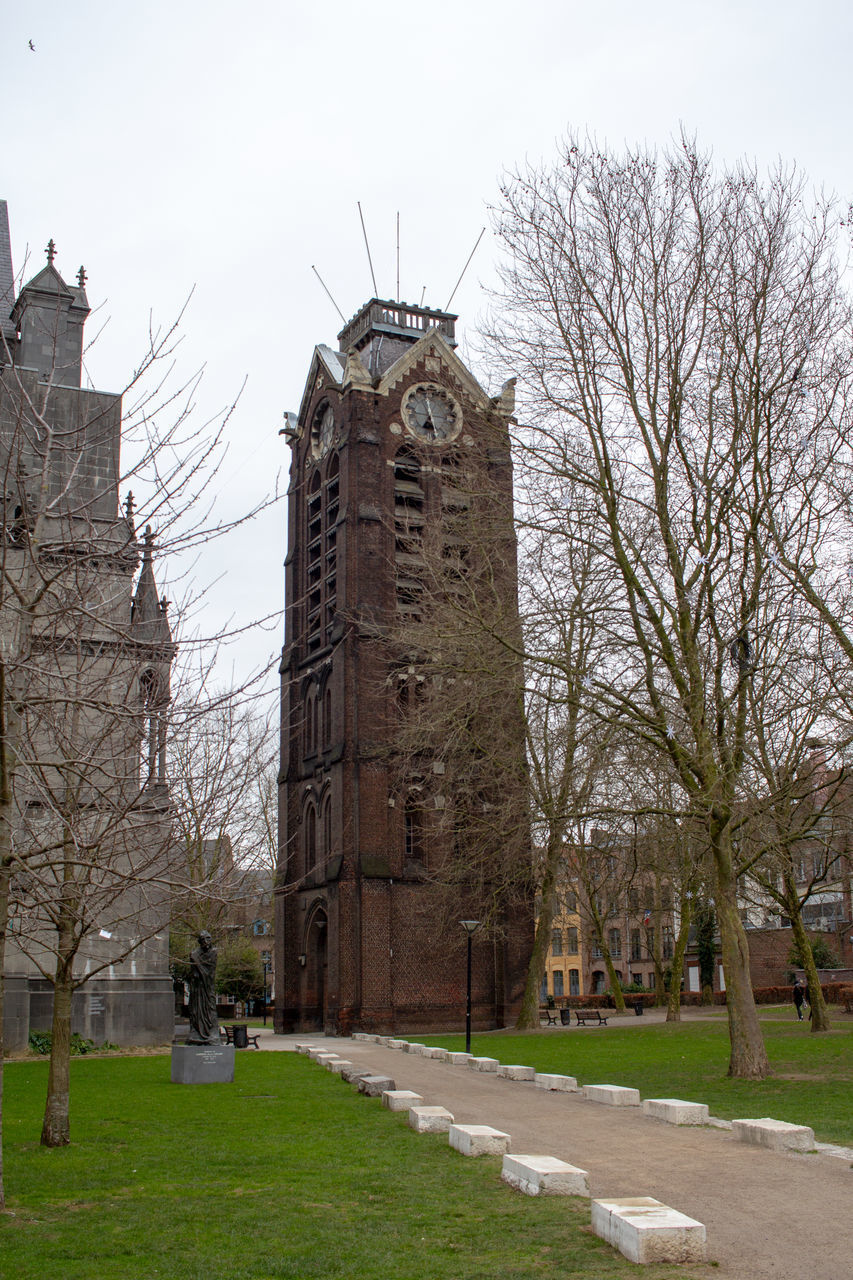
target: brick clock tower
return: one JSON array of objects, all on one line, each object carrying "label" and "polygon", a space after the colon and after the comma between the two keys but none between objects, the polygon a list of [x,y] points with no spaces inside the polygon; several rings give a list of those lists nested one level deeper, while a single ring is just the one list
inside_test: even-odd
[{"label": "brick clock tower", "polygon": [[[279,784],[279,861],[276,895],[276,1029],[348,1034],[355,1029],[385,1031],[464,1027],[466,995],[465,932],[458,922],[481,914],[482,896],[475,901],[459,878],[451,888],[440,872],[459,852],[459,835],[435,819],[445,800],[433,777],[414,810],[399,782],[406,765],[398,738],[401,672],[417,676],[417,662],[401,648],[407,616],[422,621],[423,550],[429,530],[447,528],[448,477],[481,460],[494,510],[503,496],[497,572],[516,609],[515,547],[511,526],[512,481],[508,425],[513,409],[512,383],[496,399],[490,399],[455,353],[454,314],[373,299],[338,334],[338,349],[316,346],[298,415],[288,415],[292,456],[289,491],[285,642],[281,662],[281,770]],[[520,1004],[532,936],[533,902],[526,887],[498,908],[499,925],[473,935],[472,1023],[482,1028],[507,1025]],[[531,847],[527,838],[516,841],[519,882],[526,886]],[[453,542],[464,557],[465,501],[457,504]],[[521,723],[511,745],[523,773]],[[434,758],[431,767],[440,776],[445,767]]]}]

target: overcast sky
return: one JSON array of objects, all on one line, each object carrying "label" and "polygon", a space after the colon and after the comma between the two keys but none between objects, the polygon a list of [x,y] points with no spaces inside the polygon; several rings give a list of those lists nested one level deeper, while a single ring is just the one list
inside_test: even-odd
[{"label": "overcast sky", "polygon": [[[99,389],[120,390],[143,350],[149,322],[168,324],[193,288],[181,358],[184,371],[207,365],[198,410],[208,416],[227,405],[247,377],[246,391],[228,425],[229,451],[217,486],[222,509],[232,513],[255,503],[287,469],[289,451],[278,435],[284,411],[298,408],[314,344],[334,344],[341,320],[310,270],[315,264],[347,319],[373,294],[356,202],[362,202],[380,294],[392,298],[396,290],[396,214],[401,224],[401,298],[443,308],[497,196],[500,173],[527,159],[548,161],[568,128],[593,132],[601,142],[663,145],[683,125],[723,163],[745,156],[766,167],[780,157],[797,162],[815,184],[853,197],[851,82],[853,7],[848,0],[658,0],[431,0],[225,3],[219,0],[149,0],[133,5],[103,0],[1,0],[0,69],[4,108],[1,192],[9,204],[15,270],[31,277],[44,263],[44,245],[54,237],[58,268],[69,282],[85,264],[89,301],[110,324],[87,360],[90,378]],[[212,632],[230,617],[242,624],[282,606],[285,513],[283,504],[199,560],[198,579],[216,581],[201,625]],[[493,276],[496,248],[487,234],[452,305],[460,314],[463,359]],[[231,654],[241,674],[281,649],[281,628],[246,636]]]}]

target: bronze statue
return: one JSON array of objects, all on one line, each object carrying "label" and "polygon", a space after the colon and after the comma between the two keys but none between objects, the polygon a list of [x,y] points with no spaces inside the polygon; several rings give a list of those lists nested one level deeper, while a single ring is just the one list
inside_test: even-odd
[{"label": "bronze statue", "polygon": [[187,1044],[220,1044],[220,1039],[216,1003],[215,979],[217,960],[217,951],[212,945],[211,936],[206,930],[198,935],[198,946],[190,955],[189,1033],[187,1039]]}]

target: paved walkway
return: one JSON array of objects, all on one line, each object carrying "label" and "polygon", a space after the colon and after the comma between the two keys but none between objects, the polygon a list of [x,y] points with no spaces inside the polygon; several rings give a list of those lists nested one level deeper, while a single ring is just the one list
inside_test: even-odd
[{"label": "paved walkway", "polygon": [[[263,1050],[293,1051],[295,1041],[310,1041],[393,1078],[397,1087],[422,1094],[425,1104],[447,1106],[459,1123],[486,1123],[510,1134],[514,1153],[554,1155],[589,1171],[592,1197],[649,1195],[705,1223],[710,1257],[717,1267],[688,1267],[691,1275],[741,1280],[844,1280],[853,1274],[853,1152],[832,1156],[829,1147],[814,1155],[783,1155],[736,1142],[727,1129],[675,1127],[646,1117],[637,1108],[615,1109],[591,1102],[576,1094],[553,1093],[519,1082],[360,1041],[318,1035],[276,1036],[268,1028],[259,1032]],[[620,1027],[643,1023],[641,1018],[620,1020]],[[617,1079],[579,1083],[623,1083]],[[603,1028],[583,1034],[607,1034]],[[554,1034],[573,1035],[564,1028]]]}]

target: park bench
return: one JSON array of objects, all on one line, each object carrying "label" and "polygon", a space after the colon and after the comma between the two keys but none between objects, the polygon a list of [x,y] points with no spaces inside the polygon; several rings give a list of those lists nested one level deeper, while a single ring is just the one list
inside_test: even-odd
[{"label": "park bench", "polygon": [[599,1009],[580,1009],[576,1011],[577,1026],[581,1026],[590,1023],[597,1025],[607,1025],[607,1017],[603,1016]]},{"label": "park bench", "polygon": [[235,1044],[234,1033],[236,1029],[240,1029],[244,1032],[247,1043],[243,1046],[238,1044],[237,1047],[249,1047],[251,1044],[255,1049],[259,1049],[258,1038],[258,1034],[253,1035],[248,1033],[245,1027],[241,1028],[238,1023],[238,1027],[232,1026],[220,1025],[220,1036],[224,1035],[226,1044],[231,1045]]},{"label": "park bench", "polygon": [[545,1006],[540,1006],[540,1023],[544,1017],[547,1019],[547,1025],[557,1025],[557,1009]]}]

